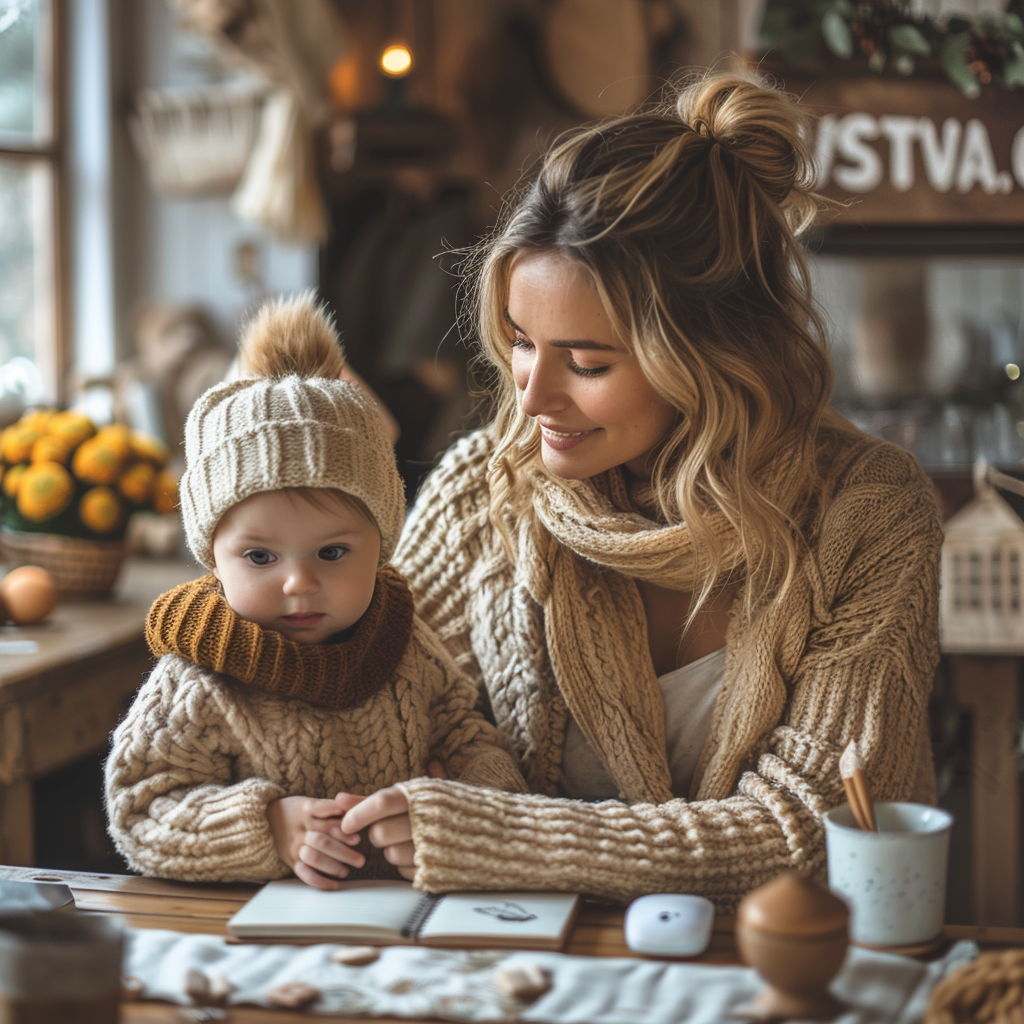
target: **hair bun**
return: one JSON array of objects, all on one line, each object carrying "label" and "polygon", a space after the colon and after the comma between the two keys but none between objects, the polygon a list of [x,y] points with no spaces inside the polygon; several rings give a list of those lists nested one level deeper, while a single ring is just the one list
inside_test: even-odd
[{"label": "hair bun", "polygon": [[296,296],[266,302],[242,331],[240,342],[241,370],[245,376],[276,378],[288,376],[338,378],[345,366],[344,352],[337,330],[325,305],[317,302],[314,291],[309,290]]},{"label": "hair bun", "polygon": [[765,82],[753,73],[724,72],[711,74],[687,85],[679,92],[675,105],[678,115],[685,124],[712,142],[720,144],[742,163],[769,197],[781,205],[795,199],[794,193],[809,194],[814,184],[813,160],[807,144],[806,116],[789,95]]}]

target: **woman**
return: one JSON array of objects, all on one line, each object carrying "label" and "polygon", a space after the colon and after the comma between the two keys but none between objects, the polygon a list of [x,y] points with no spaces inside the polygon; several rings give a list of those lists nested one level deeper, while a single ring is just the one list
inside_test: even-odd
[{"label": "woman", "polygon": [[479,251],[474,277],[478,335],[497,373],[498,407],[492,425],[452,446],[425,485],[406,525],[395,563],[408,577],[421,613],[476,682],[521,758],[531,795],[489,792],[435,777],[402,783],[352,806],[341,824],[347,832],[365,828],[391,861],[426,889],[551,888],[623,900],[653,891],[687,891],[709,896],[722,911],[788,866],[824,873],[823,812],[843,801],[838,756],[856,739],[877,799],[935,800],[926,708],[938,651],[936,611],[940,519],[930,484],[909,454],[863,435],[827,407],[832,378],[798,237],[817,210],[801,115],[785,95],[738,75],[715,75],[683,88],[669,105],[567,133],[546,154],[537,175]]}]

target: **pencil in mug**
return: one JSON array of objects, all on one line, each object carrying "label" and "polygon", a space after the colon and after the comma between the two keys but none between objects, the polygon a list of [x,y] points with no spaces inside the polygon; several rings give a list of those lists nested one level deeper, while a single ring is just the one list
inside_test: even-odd
[{"label": "pencil in mug", "polygon": [[850,741],[840,758],[839,767],[848,802],[854,817],[861,829],[867,831],[877,831],[872,799],[855,741]]}]

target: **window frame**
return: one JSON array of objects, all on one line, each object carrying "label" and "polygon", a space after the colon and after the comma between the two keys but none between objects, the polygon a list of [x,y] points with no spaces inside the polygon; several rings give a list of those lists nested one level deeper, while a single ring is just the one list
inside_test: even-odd
[{"label": "window frame", "polygon": [[53,330],[51,361],[52,378],[43,381],[49,397],[60,407],[66,398],[67,378],[69,367],[69,309],[68,280],[69,240],[67,190],[67,155],[65,86],[66,76],[65,0],[49,0],[50,12],[49,38],[51,75],[49,100],[50,140],[41,144],[33,140],[22,143],[0,134],[0,159],[30,163],[44,162],[50,167],[51,198],[50,239],[52,293],[51,300],[51,319]]}]

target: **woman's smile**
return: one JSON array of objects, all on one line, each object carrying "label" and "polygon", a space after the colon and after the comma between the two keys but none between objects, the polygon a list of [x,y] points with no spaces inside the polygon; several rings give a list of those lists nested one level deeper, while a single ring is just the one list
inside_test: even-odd
[{"label": "woman's smile", "polygon": [[565,451],[577,446],[598,432],[596,429],[573,431],[562,430],[547,426],[544,422],[539,422],[542,438],[546,444],[558,451]]}]

